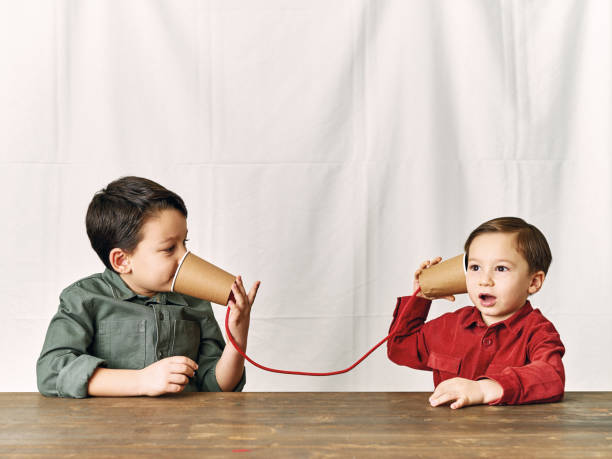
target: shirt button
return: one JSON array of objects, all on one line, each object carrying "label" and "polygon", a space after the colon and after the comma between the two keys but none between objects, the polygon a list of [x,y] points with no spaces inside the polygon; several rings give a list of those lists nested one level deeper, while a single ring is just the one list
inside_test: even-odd
[{"label": "shirt button", "polygon": [[163,312],[159,312],[159,320],[164,320],[164,317]]},{"label": "shirt button", "polygon": [[492,339],[488,338],[486,338],[483,340],[483,344],[486,346],[488,346],[492,345],[493,342]]},{"label": "shirt button", "polygon": [[163,353],[160,351],[159,350],[158,354],[157,354],[159,359],[161,359],[163,357]]}]

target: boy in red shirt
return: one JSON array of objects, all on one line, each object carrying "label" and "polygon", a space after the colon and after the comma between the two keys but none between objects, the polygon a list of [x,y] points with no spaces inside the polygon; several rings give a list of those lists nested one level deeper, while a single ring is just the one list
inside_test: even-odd
[{"label": "boy in red shirt", "polygon": [[[516,217],[502,217],[483,223],[470,234],[464,248],[467,255],[466,281],[469,297],[475,306],[465,307],[425,323],[432,300],[419,292],[412,309],[405,311],[410,296],[398,298],[391,329],[396,328],[397,332],[388,342],[388,356],[394,363],[433,372],[435,389],[429,400],[432,406],[448,404],[454,409],[476,404],[517,404],[560,401],[563,397],[565,377],[562,359],[565,349],[555,328],[537,309],[533,309],[527,297],[540,290],[552,259],[550,248],[543,234],[534,226]],[[414,290],[419,287],[418,278],[422,270],[441,261],[439,257],[431,261],[425,261],[415,273]],[[454,296],[444,297],[454,302]],[[402,322],[396,324],[399,316]]]}]

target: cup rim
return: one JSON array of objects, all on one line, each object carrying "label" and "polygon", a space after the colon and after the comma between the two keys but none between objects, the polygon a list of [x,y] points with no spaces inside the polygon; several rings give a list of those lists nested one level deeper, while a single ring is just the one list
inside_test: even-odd
[{"label": "cup rim", "polygon": [[177,277],[183,263],[185,259],[190,252],[189,249],[182,257],[179,263],[174,276],[173,279],[170,292],[174,292],[174,289]]}]

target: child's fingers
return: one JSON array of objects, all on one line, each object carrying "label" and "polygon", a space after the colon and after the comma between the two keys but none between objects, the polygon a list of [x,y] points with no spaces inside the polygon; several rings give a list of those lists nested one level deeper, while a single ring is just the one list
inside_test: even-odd
[{"label": "child's fingers", "polygon": [[168,382],[172,384],[176,384],[182,386],[186,385],[188,383],[189,379],[186,375],[183,374],[173,373],[168,376]]},{"label": "child's fingers", "polygon": [[237,284],[244,298],[245,297],[246,299],[247,295],[246,290],[243,283],[241,276],[238,276],[237,279]]},{"label": "child's fingers", "polygon": [[184,356],[174,356],[168,358],[172,364],[177,365],[184,365],[189,367],[194,371],[198,369],[198,364],[194,361],[188,357]]},{"label": "child's fingers", "polygon": [[443,392],[436,397],[432,396],[431,398],[430,396],[430,402],[431,406],[437,406],[446,404],[457,399],[458,398],[456,394],[452,392]]},{"label": "child's fingers", "polygon": [[171,368],[172,373],[185,375],[189,377],[193,377],[195,374],[195,370],[190,366],[185,364],[179,363],[174,363],[172,367]]},{"label": "child's fingers", "polygon": [[248,294],[249,303],[252,305],[254,301],[258,290],[261,283],[262,282],[258,281],[254,283],[250,290]]},{"label": "child's fingers", "polygon": [[238,276],[234,285],[236,286],[239,291],[235,293],[236,299],[237,304],[238,302],[238,308],[241,310],[252,305],[259,287],[260,283],[258,280],[251,289],[247,295],[241,276]]},{"label": "child's fingers", "polygon": [[450,406],[451,409],[457,409],[462,407],[466,405],[467,400],[466,397],[462,397],[464,396],[460,397],[453,403]]},{"label": "child's fingers", "polygon": [[244,287],[242,283],[241,276],[237,276],[232,287],[232,291],[234,291],[236,302],[244,301],[245,296],[246,298],[246,293],[244,289]]},{"label": "child's fingers", "polygon": [[418,278],[422,272],[424,270],[439,262],[441,259],[441,257],[437,257],[432,260],[426,260],[421,263],[419,267],[415,273],[415,278],[419,279]]},{"label": "child's fingers", "polygon": [[442,382],[437,386],[432,394],[429,399],[431,401],[438,401],[437,405],[440,404],[440,400],[444,399],[446,403],[449,400],[444,398],[455,392],[451,385],[452,379],[450,380],[446,380]]},{"label": "child's fingers", "polygon": [[245,297],[236,282],[232,285],[232,291],[234,294],[235,304],[236,308],[238,311],[242,311],[245,307]]},{"label": "child's fingers", "polygon": [[439,256],[431,260],[427,260],[423,262],[422,262],[417,271],[419,274],[424,270],[440,262],[443,259]]},{"label": "child's fingers", "polygon": [[439,263],[442,259],[443,258],[439,256],[437,257],[436,257],[431,261],[430,266],[432,266]]},{"label": "child's fingers", "polygon": [[166,387],[166,392],[169,393],[177,393],[183,391],[185,386],[183,385],[173,383],[169,383]]}]

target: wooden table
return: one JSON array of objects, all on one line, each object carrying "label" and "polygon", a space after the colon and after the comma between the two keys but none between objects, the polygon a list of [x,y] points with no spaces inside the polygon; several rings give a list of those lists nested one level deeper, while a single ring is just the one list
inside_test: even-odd
[{"label": "wooden table", "polygon": [[182,457],[189,455],[212,457],[393,457],[489,456],[508,457],[612,456],[612,392],[567,392],[564,402],[552,404],[498,407],[476,406],[453,411],[446,407],[431,408],[427,401],[428,393],[319,393],[196,393],[150,398],[92,398],[79,400],[46,398],[37,393],[0,393],[0,454],[29,457],[43,455]]}]

